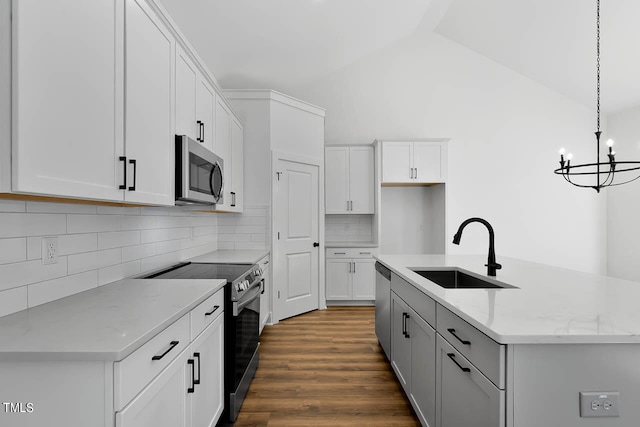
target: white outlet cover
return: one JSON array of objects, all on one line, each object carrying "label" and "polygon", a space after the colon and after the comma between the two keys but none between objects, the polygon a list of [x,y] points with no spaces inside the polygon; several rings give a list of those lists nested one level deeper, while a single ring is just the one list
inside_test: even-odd
[{"label": "white outlet cover", "polygon": [[42,239],[42,261],[43,265],[56,264],[58,261],[58,237],[47,237]]}]

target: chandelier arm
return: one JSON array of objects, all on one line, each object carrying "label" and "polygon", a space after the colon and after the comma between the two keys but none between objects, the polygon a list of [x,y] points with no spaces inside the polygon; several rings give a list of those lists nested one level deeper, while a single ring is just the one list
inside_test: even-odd
[{"label": "chandelier arm", "polygon": [[640,177],[640,173],[639,175],[632,179],[630,179],[626,181],[621,182],[613,184],[613,183],[608,186],[617,186],[632,182],[638,180]]}]

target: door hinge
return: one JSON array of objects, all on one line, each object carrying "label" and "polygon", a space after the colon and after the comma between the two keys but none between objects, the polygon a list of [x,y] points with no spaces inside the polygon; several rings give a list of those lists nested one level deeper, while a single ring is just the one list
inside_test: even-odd
[{"label": "door hinge", "polygon": [[278,291],[277,294],[277,298],[280,299],[280,291]]},{"label": "door hinge", "polygon": [[279,181],[280,179],[280,175],[284,172],[276,172],[277,176],[277,180]]},{"label": "door hinge", "polygon": [[277,232],[277,240],[280,240],[280,232]]}]

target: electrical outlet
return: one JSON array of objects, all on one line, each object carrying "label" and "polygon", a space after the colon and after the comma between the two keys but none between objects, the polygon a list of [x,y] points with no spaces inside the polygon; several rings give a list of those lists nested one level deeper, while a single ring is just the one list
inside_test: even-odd
[{"label": "electrical outlet", "polygon": [[619,417],[619,406],[620,392],[580,392],[580,417]]},{"label": "electrical outlet", "polygon": [[42,239],[42,263],[45,265],[54,264],[58,263],[58,237],[48,237]]}]

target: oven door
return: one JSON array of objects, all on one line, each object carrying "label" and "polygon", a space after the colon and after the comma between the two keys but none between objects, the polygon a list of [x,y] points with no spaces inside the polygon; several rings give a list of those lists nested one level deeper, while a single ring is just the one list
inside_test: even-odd
[{"label": "oven door", "polygon": [[176,202],[184,204],[193,203],[214,204],[223,202],[223,186],[224,182],[223,165],[223,160],[196,142],[185,136],[176,136]]},{"label": "oven door", "polygon": [[260,297],[261,287],[259,286],[250,290],[251,294],[244,299],[235,303],[233,308],[235,324],[235,341],[235,355],[234,384],[233,389],[237,390],[241,382],[247,368],[259,344]]}]

